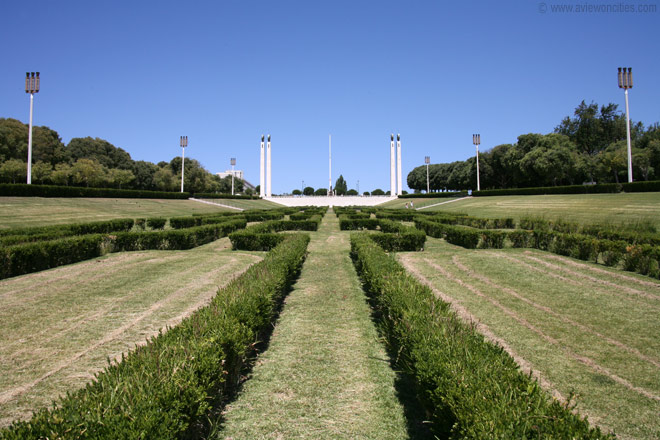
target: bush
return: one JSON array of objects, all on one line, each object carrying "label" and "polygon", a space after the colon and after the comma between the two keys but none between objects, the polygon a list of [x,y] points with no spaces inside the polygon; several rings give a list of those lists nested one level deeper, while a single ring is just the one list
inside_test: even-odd
[{"label": "bush", "polygon": [[585,421],[555,400],[550,400],[536,382],[521,372],[513,359],[499,347],[486,342],[472,325],[465,324],[450,310],[449,305],[436,298],[430,290],[406,274],[405,270],[381,249],[364,233],[353,233],[351,237],[351,255],[371,301],[380,330],[386,339],[392,352],[397,354],[397,367],[413,378],[430,420],[435,435],[441,438],[467,438],[474,439],[497,438],[575,438],[588,439],[611,438],[601,434],[597,428],[591,429]]},{"label": "bush", "polygon": [[0,438],[7,440],[52,438],[135,439],[141,438],[172,439],[205,437],[208,421],[216,412],[212,407],[236,392],[243,366],[253,351],[254,343],[264,338],[272,326],[278,307],[298,274],[303,263],[309,238],[299,235],[291,236],[267,255],[263,261],[253,266],[219,292],[209,305],[197,311],[174,328],[149,340],[147,344],[132,351],[117,364],[110,365],[85,387],[60,399],[52,408],[39,410],[29,421],[20,421],[0,431]]},{"label": "bush", "polygon": [[621,185],[615,184],[600,184],[596,185],[579,185],[565,186],[547,187],[525,188],[499,189],[492,190],[472,191],[472,196],[476,197],[483,196],[521,195],[537,195],[560,194],[584,194],[607,193],[617,193],[621,191]]},{"label": "bush", "polygon": [[400,195],[399,194],[398,198],[408,199],[406,198],[444,198],[461,197],[465,197],[468,195],[467,191],[449,191],[447,192],[442,192],[420,193]]},{"label": "bush", "polygon": [[188,193],[172,192],[147,191],[143,190],[125,190],[105,188],[93,188],[61,186],[50,185],[20,184],[0,184],[0,196],[25,197],[93,197],[116,198],[134,198],[157,199],[188,199],[190,195]]},{"label": "bush", "polygon": [[159,218],[147,218],[146,221],[146,226],[152,229],[156,230],[160,230],[164,229],[167,219],[165,218],[161,218],[157,217]]}]

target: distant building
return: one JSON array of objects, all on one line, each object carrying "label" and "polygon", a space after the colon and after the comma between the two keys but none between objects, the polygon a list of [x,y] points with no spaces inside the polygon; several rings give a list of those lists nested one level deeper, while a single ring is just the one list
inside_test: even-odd
[{"label": "distant building", "polygon": [[225,170],[227,171],[223,172],[216,173],[217,176],[221,178],[221,179],[232,175],[233,172],[235,178],[238,179],[242,180],[244,185],[244,188],[249,188],[253,190],[253,192],[257,188],[252,184],[244,179],[244,172],[241,170]]}]

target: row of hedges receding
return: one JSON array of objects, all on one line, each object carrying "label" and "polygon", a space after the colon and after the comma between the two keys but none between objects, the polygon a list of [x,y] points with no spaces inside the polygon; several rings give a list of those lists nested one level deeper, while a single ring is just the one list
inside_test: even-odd
[{"label": "row of hedges receding", "polygon": [[505,240],[508,236],[507,232],[503,231],[486,229],[478,229],[468,226],[447,224],[420,218],[415,219],[415,227],[423,231],[428,235],[437,238],[444,238],[447,242],[470,249],[481,248],[503,248]]},{"label": "row of hedges receding", "polygon": [[467,191],[456,191],[452,192],[451,191],[447,192],[442,192],[422,193],[418,193],[410,194],[400,195],[397,197],[401,199],[414,198],[444,198],[461,197],[465,197],[468,195]]},{"label": "row of hedges receding", "polygon": [[250,227],[240,231],[234,232],[229,235],[234,250],[263,251],[268,251],[284,240],[285,235],[276,233],[283,231],[316,231],[321,221],[321,216],[316,214],[306,220],[273,220],[264,222]]},{"label": "row of hedges receding", "polygon": [[54,236],[61,234],[70,236],[75,235],[80,235],[96,233],[105,233],[130,230],[134,224],[134,219],[114,219],[112,220],[83,223],[79,223],[58,225],[18,228],[8,229],[0,231],[0,236],[13,236],[44,235],[51,234]]},{"label": "row of hedges receding", "polygon": [[501,348],[488,342],[470,325],[462,322],[450,309],[448,304],[435,297],[428,287],[424,286],[408,275],[402,267],[372,240],[367,233],[353,233],[351,237],[351,254],[366,291],[370,295],[380,329],[389,344],[391,352],[397,355],[397,366],[415,379],[417,393],[426,409],[434,432],[440,438],[462,439],[565,438],[596,439],[609,438],[556,400],[550,400],[537,383],[521,371],[513,359]]},{"label": "row of hedges receding", "polygon": [[492,190],[472,191],[472,195],[476,197],[483,196],[522,195],[539,195],[562,194],[586,194],[609,193],[618,193],[623,191],[627,193],[636,192],[660,192],[660,181],[639,181],[637,182],[629,182],[618,184],[575,185],[550,187],[524,188],[498,189]]},{"label": "row of hedges receding", "polygon": [[146,232],[115,232],[111,234],[90,234],[45,241],[26,243],[0,248],[0,279],[16,276],[52,268],[81,261],[100,256],[108,252],[113,252],[155,249],[167,250],[188,249],[210,242],[226,235],[231,232],[246,226],[245,219],[236,219],[221,223],[180,230],[173,230]]},{"label": "row of hedges receding", "polygon": [[157,199],[188,199],[191,195],[188,193],[138,190],[127,190],[104,188],[73,187],[65,186],[26,184],[0,184],[0,196],[21,197],[87,197],[94,198],[98,197],[109,198],[134,198]]},{"label": "row of hedges receding", "polygon": [[230,194],[208,193],[194,193],[194,198],[217,199],[227,199],[250,200],[257,200],[261,197],[257,195],[234,195]]},{"label": "row of hedges receding", "polygon": [[374,234],[369,234],[369,237],[389,252],[406,251],[418,251],[423,249],[426,238],[426,234],[413,227],[405,226],[398,222],[381,218],[351,218],[350,213],[344,212],[339,216],[340,230],[363,230],[361,229],[374,230],[378,229],[382,232]]},{"label": "row of hedges receding", "polygon": [[217,409],[229,395],[236,392],[242,369],[253,350],[254,343],[261,340],[271,327],[281,301],[299,273],[304,260],[309,237],[302,235],[292,235],[242,275],[220,290],[209,306],[202,308],[173,328],[149,340],[147,344],[132,351],[119,363],[108,367],[83,389],[68,394],[55,403],[54,408],[38,410],[29,421],[16,422],[11,426],[0,431],[0,438],[7,440],[83,438],[98,439],[175,439],[204,437],[210,419],[217,417]]}]

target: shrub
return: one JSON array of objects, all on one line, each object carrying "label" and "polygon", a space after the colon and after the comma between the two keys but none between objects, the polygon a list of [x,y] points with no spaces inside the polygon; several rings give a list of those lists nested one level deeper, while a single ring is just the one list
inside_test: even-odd
[{"label": "shrub", "polygon": [[148,227],[155,230],[160,230],[164,229],[167,219],[165,218],[155,217],[153,218],[148,218],[146,219],[146,223],[147,227]]},{"label": "shrub", "polygon": [[0,196],[25,197],[94,197],[117,198],[134,198],[157,199],[188,199],[190,195],[188,193],[172,192],[147,191],[143,190],[127,190],[104,188],[73,187],[65,186],[25,184],[0,184]]},{"label": "shrub", "polygon": [[110,365],[83,389],[68,394],[55,403],[52,408],[39,410],[30,420],[16,422],[11,426],[0,431],[0,438],[8,440],[52,438],[135,439],[141,438],[172,439],[205,437],[204,432],[209,420],[215,412],[212,407],[236,391],[242,369],[253,350],[254,343],[262,339],[272,326],[277,309],[299,272],[303,262],[309,238],[303,235],[290,236],[258,263],[220,290],[209,306],[202,308],[173,328],[149,340],[147,344],[132,351],[117,364]]}]

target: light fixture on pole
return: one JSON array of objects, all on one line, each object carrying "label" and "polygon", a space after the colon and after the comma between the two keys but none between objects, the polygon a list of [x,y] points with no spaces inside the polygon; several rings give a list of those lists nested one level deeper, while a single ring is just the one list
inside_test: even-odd
[{"label": "light fixture on pole", "polygon": [[40,72],[26,72],[25,91],[30,94],[30,102],[29,123],[28,146],[27,171],[27,184],[31,184],[32,144],[33,107],[33,100],[34,94],[39,92],[40,86]]},{"label": "light fixture on pole", "polygon": [[231,191],[232,197],[234,194],[234,167],[236,163],[236,159],[235,158],[231,158],[230,161],[230,163],[232,167],[232,182]]},{"label": "light fixture on pole", "polygon": [[477,191],[480,191],[480,185],[479,164],[479,152],[480,138],[480,134],[473,134],[473,143],[476,147],[476,153],[477,175]]},{"label": "light fixture on pole", "polygon": [[427,195],[430,191],[429,178],[429,172],[430,156],[425,156],[426,171],[427,177]]},{"label": "light fixture on pole", "polygon": [[627,144],[628,168],[628,182],[633,182],[632,164],[631,145],[630,120],[629,115],[628,89],[633,87],[632,71],[631,67],[625,68],[618,67],[618,87],[625,90],[626,116]]},{"label": "light fixture on pole", "polygon": [[181,187],[181,193],[185,192],[184,191],[184,159],[185,161],[184,154],[184,150],[188,145],[188,137],[186,136],[181,136],[180,139],[180,145],[182,149],[182,166]]}]

